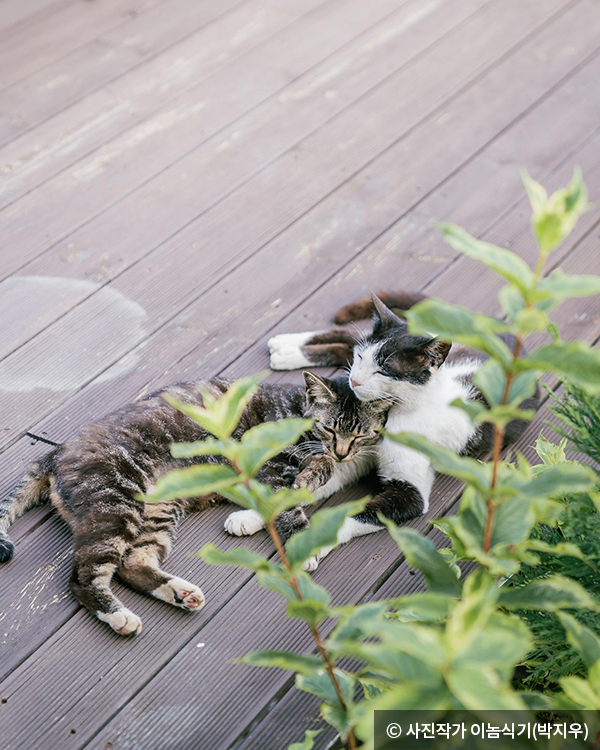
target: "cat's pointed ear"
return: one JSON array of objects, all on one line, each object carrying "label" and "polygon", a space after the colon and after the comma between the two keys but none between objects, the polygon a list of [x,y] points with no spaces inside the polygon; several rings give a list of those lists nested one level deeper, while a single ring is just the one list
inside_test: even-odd
[{"label": "cat's pointed ear", "polygon": [[436,338],[434,338],[424,344],[422,348],[423,352],[434,367],[439,368],[445,361],[451,348],[451,344],[449,344]]},{"label": "cat's pointed ear", "polygon": [[328,404],[332,402],[336,399],[336,393],[332,390],[330,382],[326,378],[322,378],[313,373],[305,370],[303,374],[306,386],[306,393],[309,403],[321,403]]},{"label": "cat's pointed ear", "polygon": [[373,310],[373,322],[374,326],[373,331],[375,333],[381,332],[393,326],[397,326],[402,323],[401,319],[397,316],[374,294],[372,294]]}]

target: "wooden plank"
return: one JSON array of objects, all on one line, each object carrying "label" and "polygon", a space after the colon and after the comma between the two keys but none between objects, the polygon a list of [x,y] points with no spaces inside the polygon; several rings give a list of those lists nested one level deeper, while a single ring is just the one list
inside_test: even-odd
[{"label": "wooden plank", "polygon": [[[314,750],[325,750],[336,737],[335,730],[321,718],[319,710],[320,701],[313,696],[296,689],[293,680],[289,680],[284,692],[263,709],[264,715],[251,730],[245,738],[239,738],[236,743],[236,750],[266,750],[270,747],[277,748],[284,748],[294,741],[300,741],[307,729],[321,729],[322,733],[317,739]],[[419,571],[411,569],[404,559],[383,583],[377,584],[364,600],[379,600],[401,596],[425,588],[423,577]],[[557,435],[550,426],[546,425],[546,420],[555,424],[559,422],[548,410],[548,400],[544,405],[521,441],[523,453],[534,464],[539,462],[532,445],[540,433],[555,443]],[[424,531],[437,547],[448,546],[448,538],[438,530],[431,527]],[[591,463],[587,457],[569,451],[569,457]],[[457,509],[457,499],[444,515],[453,515]],[[562,388],[558,388],[556,392],[561,393]]]},{"label": "wooden plank", "polygon": [[[569,152],[574,142],[554,113],[563,111],[573,92],[582,91],[579,86],[586,77],[585,88],[593,101],[592,89],[588,89],[598,72],[592,69],[585,68],[561,90],[496,140],[474,160],[434,191],[414,209],[401,216],[370,243],[365,243],[360,256],[351,258],[323,287],[319,286],[287,317],[273,326],[263,335],[263,347],[254,347],[233,363],[226,373],[237,378],[243,372],[258,371],[268,365],[266,340],[276,333],[322,329],[331,326],[331,316],[341,305],[383,287],[420,290],[447,301],[464,304],[464,279],[469,278],[469,304],[473,309],[492,314],[499,314],[495,293],[500,282],[493,287],[478,284],[488,273],[484,268],[455,252],[444,243],[439,231],[430,225],[435,221],[450,221],[466,228],[477,236],[516,249],[531,263],[535,258],[535,247],[529,226],[530,210],[517,168],[524,164],[551,189],[565,185],[572,176],[573,164],[582,165],[591,196],[600,194],[600,163],[598,159],[599,133],[594,133],[576,153]],[[566,257],[579,241],[586,239],[598,222],[597,213],[586,214],[554,258],[554,262]],[[586,273],[598,272],[598,259],[588,244]],[[589,112],[590,124],[599,105],[595,100]],[[549,141],[540,140],[542,127]],[[583,304],[596,305],[594,298]],[[341,241],[335,235],[330,242]]]},{"label": "wooden plank", "polygon": [[[115,34],[107,35],[73,54],[83,57],[85,61],[61,60],[57,66],[66,68],[70,73],[43,70],[42,81],[34,77],[26,82],[34,88],[29,99],[27,85],[21,84],[0,94],[0,110],[5,110],[8,120],[0,121],[0,132],[8,137],[35,113],[38,117],[49,113],[47,107],[57,108],[56,115],[0,150],[0,158],[6,165],[4,170],[9,177],[0,190],[0,206],[5,206],[167,105],[192,88],[195,93],[208,74],[222,68],[268,39],[275,33],[314,8],[324,4],[325,0],[304,0],[287,6],[278,0],[271,6],[260,0],[248,0],[229,13],[224,13],[233,0],[217,5],[184,0],[193,4],[187,17],[182,12],[170,15],[180,23],[186,18],[191,29],[203,19],[209,20],[219,12],[223,14],[214,21],[161,54],[153,54],[159,40],[152,39],[165,24],[158,25],[156,16],[164,12],[161,4],[150,19],[150,13],[135,19],[142,27],[135,36],[120,27],[120,38]],[[108,75],[119,59],[109,50],[113,47],[123,49],[126,58],[134,54],[138,62],[144,57],[143,63],[107,86],[103,86],[65,109],[63,88],[76,99],[104,75]],[[169,27],[175,25],[172,21],[160,36],[161,44],[169,41]],[[50,92],[44,76],[52,74]],[[103,62],[100,66],[93,56],[99,53]],[[18,123],[13,123],[15,110],[19,113]],[[197,101],[202,101],[200,90]]]},{"label": "wooden plank", "polygon": [[[273,670],[257,670],[229,661],[251,650],[269,647],[303,652],[313,646],[305,625],[286,619],[280,597],[259,588],[254,578],[241,591],[197,634],[207,646],[198,653],[195,642],[185,646],[94,739],[101,748],[106,741],[116,747],[125,746],[134,741],[140,745],[176,747],[184,741],[186,727],[181,725],[180,717],[185,712],[193,726],[200,728],[203,748],[228,748],[247,727],[259,708],[267,705],[288,680],[288,674]],[[336,551],[335,556],[316,571],[314,579],[329,590],[335,603],[359,602],[371,589],[386,570],[397,565],[399,557],[398,549],[388,535],[380,534],[358,540]],[[444,511],[456,499],[456,488],[451,492],[441,490],[441,482],[436,493],[432,517]],[[418,584],[406,567],[398,575],[396,593],[409,591]],[[269,612],[269,617],[240,618],[238,614],[245,605],[253,612]],[[428,527],[428,522],[422,519],[408,525],[422,529]],[[235,715],[231,711],[231,704],[236,706]]]},{"label": "wooden plank", "polygon": [[[295,686],[293,677],[283,686],[281,696],[277,696],[254,718],[253,725],[236,740],[235,745],[236,750],[265,750],[287,748],[291,743],[302,740],[307,730],[321,730],[315,742],[315,750],[324,750],[331,746],[337,735],[333,727],[325,722],[320,713],[320,700],[315,696],[299,690]],[[383,586],[392,581],[391,593],[381,591],[369,592],[366,599],[382,599],[406,595],[426,588],[421,572],[409,568],[403,559]],[[430,527],[422,531],[439,547],[444,546],[446,538],[438,531]],[[356,669],[342,660],[338,665],[343,668]],[[455,504],[450,509],[450,513],[454,512]]]},{"label": "wooden plank", "polygon": [[[421,52],[427,43],[443,34],[446,25],[458,23],[457,5],[443,4],[437,14],[424,14],[419,0],[413,0],[335,55],[299,79],[275,100],[250,113],[197,151],[183,174],[179,163],[120,205],[21,269],[21,274],[29,276],[56,275],[63,266],[65,276],[107,281],[135,263],[161,237],[167,237],[204,207],[213,205],[263,167],[366,92],[389,74],[391,65],[398,66]],[[67,282],[70,291],[59,296],[48,282],[40,292],[48,298],[33,309],[26,304],[27,295],[22,293],[22,280],[5,281],[5,309],[0,314],[5,322],[5,332],[0,349],[0,359],[93,292],[90,281],[79,284]],[[374,16],[374,8],[356,0],[356,6],[346,3],[346,10],[362,10],[346,15],[353,20],[337,30],[333,44],[340,45]],[[136,236],[135,246],[131,247],[130,234],[121,230],[123,219],[129,224],[132,209],[139,217],[141,211],[160,226],[161,235]],[[385,0],[377,8],[383,15],[396,0]],[[407,43],[402,45],[402,55],[397,54],[398,41],[408,32]],[[471,0],[461,6],[465,13],[474,7]],[[178,198],[174,203],[163,198],[170,193]],[[214,264],[213,273],[224,263],[224,259]],[[328,47],[323,43],[319,54],[326,54]],[[319,27],[329,28],[333,17]],[[171,256],[169,264],[174,267],[177,260]],[[326,96],[334,90],[337,96]]]},{"label": "wooden plank", "polygon": [[42,16],[46,17],[53,12],[56,8],[74,1],[72,0],[28,0],[27,4],[16,0],[9,1],[4,0],[0,5],[0,40],[15,32],[15,29],[29,22],[33,19]]},{"label": "wooden plank", "polygon": [[54,12],[47,16],[43,14],[34,18],[31,22],[19,26],[4,40],[0,49],[0,90],[7,87],[98,36],[104,32],[125,22],[134,14],[141,14],[146,12],[162,0],[129,0],[125,7],[121,0],[104,0],[90,3],[85,0],[77,0],[77,2],[55,6]]},{"label": "wooden plank", "polygon": [[[0,498],[3,498],[10,493],[19,480],[25,475],[31,463],[46,454],[53,447],[27,436],[17,442],[2,454],[2,469],[0,473]],[[11,526],[10,535],[13,542],[17,543],[41,523],[49,514],[48,508],[44,506],[30,511]]]},{"label": "wooden plank", "polygon": [[[484,79],[451,103],[444,135],[449,142],[456,138],[452,152],[442,145],[436,127],[412,135],[409,144],[401,141],[356,178],[298,222],[286,233],[183,312],[144,345],[143,362],[139,363],[131,377],[144,384],[150,370],[156,374],[168,363],[173,367],[181,356],[179,342],[182,329],[201,319],[205,332],[194,331],[190,333],[203,348],[203,371],[210,372],[215,360],[223,361],[224,349],[240,348],[270,327],[290,309],[291,295],[280,304],[273,293],[273,279],[292,290],[299,282],[315,288],[348,257],[347,241],[353,248],[396,215],[398,205],[408,208],[415,199],[410,181],[398,186],[396,176],[408,160],[405,146],[418,147],[410,155],[411,174],[424,174],[428,191],[459,166],[516,116],[531,106],[532,87],[526,97],[517,76],[513,76],[514,88],[509,87],[501,106]],[[85,350],[90,334],[79,344],[76,340],[87,320],[106,319],[108,305],[96,296],[78,308],[74,318],[71,313],[2,363],[3,372],[22,374],[20,362],[27,362],[28,372],[35,372],[37,358],[42,357],[46,368],[52,347],[50,336],[60,336],[60,330],[68,331],[73,346]],[[66,399],[65,394],[77,388],[77,377],[84,381],[98,372],[96,361],[108,362],[122,345],[110,331],[100,331],[92,362],[87,358],[78,372],[76,361],[61,383],[62,392],[44,393],[43,407],[35,394],[11,394],[6,413],[7,420],[20,419],[30,413],[41,416],[40,408],[48,411]],[[219,218],[221,236],[214,238],[215,247],[237,247],[249,241],[250,229],[259,233],[254,242],[261,244],[262,232],[247,204]],[[157,312],[160,304],[172,306],[172,296],[165,295],[165,275],[171,266],[167,255],[167,265],[139,267],[132,284],[141,290],[133,295],[150,294],[150,306]],[[500,67],[505,74],[529,64],[535,71],[536,45],[525,47],[491,73],[492,81]],[[202,281],[203,269],[194,268],[178,262],[177,295],[183,295],[182,284],[189,284],[191,295]],[[487,96],[495,102],[496,110],[493,125],[484,106],[485,126],[473,117],[472,99],[484,100]],[[549,57],[537,73],[542,96],[557,74]],[[256,278],[251,306],[247,309],[244,298],[248,277]],[[305,248],[292,261],[281,253],[291,244]],[[537,43],[547,43],[563,32],[551,26]],[[20,428],[15,420],[3,438],[5,446]],[[198,263],[198,257],[183,238],[178,237],[192,262]],[[328,231],[335,224],[336,249],[330,253]],[[255,187],[248,200],[268,201]],[[134,351],[120,366],[132,367],[138,354]],[[202,242],[208,242],[206,227],[196,227]],[[198,352],[193,352],[187,362],[197,367]],[[276,214],[274,205],[270,205],[270,227]],[[319,150],[314,155],[315,160],[324,159],[324,154]],[[148,273],[154,274],[157,281],[150,286]],[[230,215],[240,216],[240,221],[232,225]],[[223,341],[222,330],[229,330],[229,340]],[[315,241],[306,243],[312,232],[316,232]],[[191,370],[184,368],[179,375],[187,376]],[[270,278],[265,278],[265,267],[270,269]],[[557,53],[563,65],[566,57]],[[306,180],[301,172],[297,182]],[[165,372],[165,377],[173,377],[173,373]],[[463,121],[468,118],[470,131]],[[215,318],[214,310],[223,311]],[[183,267],[189,276],[180,274]],[[115,393],[114,382],[109,389]]]},{"label": "wooden plank", "polygon": [[[258,1],[247,3],[242,0],[223,0],[218,5],[194,0],[181,0],[175,7],[180,10],[174,12],[173,2],[162,2],[144,14],[131,16],[120,26],[110,30],[0,92],[0,144],[5,144],[92,92],[139,65],[149,61],[153,69],[158,61],[150,59],[170,48],[170,52],[160,56],[165,68],[175,68],[171,54],[180,49],[179,68],[185,68],[182,58],[193,67],[192,62],[200,51],[189,46],[196,31],[209,22],[216,23],[211,35],[203,34],[198,40],[198,44],[220,42],[221,48],[218,53],[227,56],[224,50],[239,31],[240,24],[245,25],[243,5],[259,6]],[[31,154],[33,147],[44,148],[49,141],[55,141],[56,125],[49,124],[21,140],[21,153]],[[10,151],[0,153],[0,161],[10,164],[19,163],[19,157]],[[72,130],[78,121],[75,113],[71,108],[67,116]],[[260,7],[264,15],[277,13],[276,9],[266,8],[262,3]],[[224,32],[229,32],[229,39],[219,38],[221,25]],[[232,8],[234,19],[232,26],[229,14]],[[172,45],[186,39],[184,44]]]},{"label": "wooden plank", "polygon": [[[31,554],[34,559],[39,559],[39,554],[37,550],[33,552],[30,550],[33,550],[35,545],[34,542],[38,540],[30,539],[28,544],[25,549],[27,554]],[[49,586],[45,596],[54,597],[54,588]],[[590,318],[588,321],[588,324],[593,324],[597,327],[597,322]],[[32,633],[27,634],[28,642],[31,646]],[[60,615],[60,611],[57,607],[57,614]],[[575,257],[575,254],[572,255]],[[40,537],[41,540],[41,534]]]},{"label": "wooden plank", "polygon": [[[111,131],[111,141],[105,144],[103,117],[90,132],[84,129],[85,153],[90,149],[90,138],[95,151],[24,197],[19,202],[0,213],[0,225],[19,245],[19,255],[5,253],[0,266],[3,277],[64,238],[196,148],[210,137],[263,101],[274,95],[334,49],[337,32],[333,22],[341,23],[338,7],[327,3],[320,12],[316,12],[234,61],[155,112],[118,135]],[[360,10],[361,5],[350,0],[348,7],[353,12],[343,15],[343,25],[353,27],[352,15]],[[191,169],[200,167],[198,175],[205,170],[205,151],[196,162],[188,157],[185,163]],[[478,8],[485,0],[460,0],[460,7]],[[552,0],[552,6],[542,14],[544,19],[568,0]],[[424,48],[417,39],[415,53],[400,57],[400,66]],[[139,193],[142,209],[147,204],[149,189]],[[359,17],[365,29],[370,25],[364,14],[364,2]],[[285,68],[273,65],[271,61],[285,59]],[[375,7],[382,5],[389,10],[389,2],[376,0]],[[145,108],[153,100],[143,97],[140,101]],[[191,196],[198,200],[199,188],[195,185]],[[424,46],[438,37],[433,30]],[[541,22],[536,14],[536,20],[531,19],[526,28]],[[244,139],[235,150],[243,155]],[[221,145],[224,140],[213,143],[210,153]],[[108,116],[108,129],[112,129],[114,116]],[[159,191],[163,183],[160,179],[153,187]],[[69,237],[68,244],[77,243],[77,237]],[[286,108],[273,104],[274,109],[285,112]],[[180,174],[186,171],[180,163],[177,167]],[[47,154],[43,152],[40,159],[43,165]],[[507,43],[496,42],[503,50]],[[257,70],[264,71],[259,77],[253,73]],[[160,232],[160,223],[156,221],[155,229]],[[187,220],[199,214],[196,210]],[[446,23],[452,26],[451,17]]]},{"label": "wooden plank", "polygon": [[[206,658],[205,675],[210,677],[210,701],[220,701],[213,689],[212,663],[230,673],[232,666],[223,662],[232,639],[237,641],[246,622],[243,616],[229,622],[226,627],[214,627],[223,603],[220,596],[226,596],[238,613],[248,611],[243,605],[245,594],[232,594],[239,587],[229,580],[228,571],[202,568],[201,562],[190,563],[184,556],[208,540],[217,540],[221,546],[231,546],[232,540],[219,538],[218,530],[222,524],[224,508],[206,517],[211,524],[186,535],[187,524],[169,568],[180,575],[191,577],[201,582],[209,598],[209,605],[197,616],[190,616],[124,590],[122,598],[142,616],[146,625],[144,636],[134,641],[121,639],[85,613],[79,612],[49,637],[42,647],[1,684],[0,694],[7,703],[0,706],[0,711],[43,688],[50,674],[64,682],[65,690],[40,693],[40,699],[29,703],[32,707],[27,716],[12,716],[3,739],[8,749],[25,744],[29,748],[45,748],[51,742],[59,746],[75,729],[77,748],[89,740],[97,729],[126,701],[132,691],[137,689],[187,643],[194,654]],[[358,571],[354,578],[345,582],[344,595],[372,581],[375,573],[385,571],[391,558],[384,560],[377,555],[380,549],[376,546],[352,557],[352,567]],[[233,723],[227,722],[214,735],[212,721],[195,723],[203,747],[226,747],[222,732],[239,732],[239,722],[248,721],[242,712],[247,709],[248,691],[242,689],[243,705],[238,705]],[[267,621],[255,618],[253,630],[261,629],[263,641],[280,637]],[[273,611],[274,600],[268,596],[253,604],[252,611]],[[162,745],[164,738],[158,736],[152,740],[140,738],[141,747]],[[72,661],[65,659],[64,653],[74,648],[86,651]],[[242,542],[255,548],[256,543],[268,544],[264,537]],[[290,635],[302,637],[297,626]],[[226,702],[230,697],[226,690],[221,699]],[[196,671],[193,658],[189,671]],[[229,571],[230,576],[247,575]],[[173,711],[163,712],[172,716],[179,711]],[[204,680],[205,691],[209,686]]]}]

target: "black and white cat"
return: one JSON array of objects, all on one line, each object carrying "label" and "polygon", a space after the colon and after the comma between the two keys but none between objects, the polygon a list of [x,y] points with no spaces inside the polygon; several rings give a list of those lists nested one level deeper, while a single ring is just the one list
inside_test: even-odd
[{"label": "black and white cat", "polygon": [[[330,331],[278,335],[270,339],[271,367],[278,370],[288,370],[313,366],[332,366],[350,364],[349,383],[356,396],[363,401],[388,399],[391,403],[385,429],[391,433],[407,431],[425,436],[432,442],[464,455],[481,456],[492,448],[491,426],[475,427],[464,411],[451,405],[454,400],[484,400],[480,391],[473,385],[472,377],[487,358],[479,352],[457,344],[449,345],[435,338],[411,335],[405,322],[384,304],[379,297],[373,295],[372,299],[362,300],[339,311],[335,317],[336,322],[346,322],[373,314],[373,329],[369,336],[358,338],[356,333],[346,328],[337,328]],[[377,468],[382,484],[381,491],[369,501],[362,513],[346,520],[338,535],[338,543],[344,543],[355,537],[381,530],[378,512],[400,525],[426,512],[435,473],[427,457],[418,452],[384,438],[377,446]],[[381,295],[391,307],[405,310],[424,298],[420,294],[386,293]],[[507,427],[505,445],[516,440],[524,430],[526,422],[517,419]],[[521,408],[538,408],[538,394],[521,404]]]}]

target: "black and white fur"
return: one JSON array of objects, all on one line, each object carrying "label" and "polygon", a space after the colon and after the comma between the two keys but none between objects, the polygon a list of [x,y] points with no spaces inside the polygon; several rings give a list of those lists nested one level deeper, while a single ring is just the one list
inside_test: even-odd
[{"label": "black and white fur", "polygon": [[[391,402],[385,429],[388,433],[411,432],[425,436],[432,442],[464,455],[481,456],[492,448],[492,434],[489,425],[476,428],[464,411],[451,405],[454,400],[485,400],[471,379],[487,358],[478,351],[455,344],[451,346],[435,338],[410,335],[406,322],[392,312],[377,296],[373,295],[372,302],[361,301],[338,312],[335,320],[348,319],[353,309],[359,314],[372,307],[374,328],[368,336],[360,337],[348,329],[340,328],[326,332],[280,335],[270,339],[271,365],[274,369],[292,369],[314,365],[339,365],[350,361],[349,383],[356,396],[363,401],[387,399]],[[385,438],[378,445],[377,466],[382,488],[361,513],[346,520],[338,535],[338,543],[345,543],[354,537],[378,531],[382,528],[378,513],[401,525],[427,511],[435,473],[427,457],[416,451]],[[395,307],[406,309],[423,298],[422,295],[386,294],[387,300]],[[505,443],[513,442],[524,431],[525,421],[517,420],[508,426]],[[537,395],[523,404],[521,408],[537,408]]]}]

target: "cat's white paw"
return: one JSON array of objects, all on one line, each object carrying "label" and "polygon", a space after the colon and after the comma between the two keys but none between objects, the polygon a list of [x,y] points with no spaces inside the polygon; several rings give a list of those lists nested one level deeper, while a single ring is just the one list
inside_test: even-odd
[{"label": "cat's white paw", "polygon": [[307,559],[302,566],[302,570],[309,572],[316,570],[321,560],[325,557],[331,552],[334,547],[330,546],[322,549],[313,556]]},{"label": "cat's white paw", "polygon": [[111,613],[106,613],[96,612],[97,617],[108,624],[116,632],[122,635],[140,634],[142,627],[142,622],[140,618],[125,607],[123,607]]},{"label": "cat's white paw", "polygon": [[267,344],[271,352],[284,348],[293,347],[299,347],[305,344],[310,339],[318,332],[298,332],[300,333],[284,334],[280,334],[273,337],[268,340]]},{"label": "cat's white paw", "polygon": [[271,368],[275,370],[287,370],[300,369],[311,365],[311,361],[302,353],[301,347],[316,334],[314,332],[302,332],[304,333],[286,334],[281,334],[271,338],[268,342],[268,346],[271,354],[270,361]]},{"label": "cat's white paw", "polygon": [[237,536],[245,536],[252,535],[264,528],[264,522],[260,514],[253,510],[242,510],[230,514],[225,521],[224,528],[229,534]]},{"label": "cat's white paw", "polygon": [[309,558],[304,562],[302,566],[302,570],[308,572],[312,572],[317,569],[320,561],[318,555],[316,555]]},{"label": "cat's white paw", "polygon": [[306,357],[298,346],[291,346],[271,351],[270,362],[271,369],[276,370],[291,370],[302,369],[311,366],[310,360]]},{"label": "cat's white paw", "polygon": [[151,592],[152,595],[175,606],[191,611],[198,611],[205,605],[205,598],[200,588],[179,577],[173,577],[167,582]]}]

